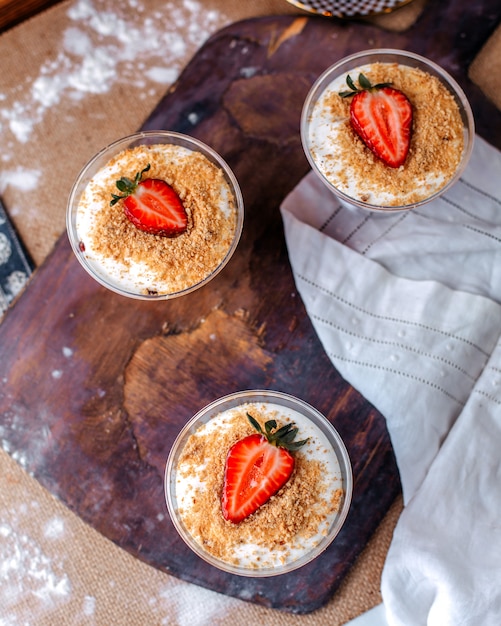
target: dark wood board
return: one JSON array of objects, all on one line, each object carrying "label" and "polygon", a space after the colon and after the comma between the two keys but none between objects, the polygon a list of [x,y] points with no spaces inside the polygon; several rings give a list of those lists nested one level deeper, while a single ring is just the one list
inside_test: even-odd
[{"label": "dark wood board", "polygon": [[40,12],[60,2],[62,0],[0,0],[0,32],[3,32],[25,20],[34,16]]},{"label": "dark wood board", "polygon": [[[323,351],[296,290],[288,261],[279,209],[281,201],[309,170],[299,140],[299,114],[309,87],[321,71],[343,55],[370,47],[393,47],[414,50],[440,63],[461,82],[472,102],[479,132],[501,148],[501,114],[466,77],[467,67],[500,20],[499,0],[483,0],[473,3],[463,0],[429,4],[416,24],[404,34],[389,33],[367,24],[288,16],[255,19],[234,24],[210,38],[143,126],[147,129],[168,128],[197,136],[217,149],[232,166],[242,187],[246,208],[244,232],[236,254],[221,274],[204,288],[180,299],[159,303],[128,300],[105,290],[84,274],[64,234],[0,326],[0,434],[5,446],[45,487],[102,534],[147,563],[180,578],[252,602],[294,613],[311,612],[329,600],[401,489],[384,418],[338,374]],[[201,561],[180,541],[168,517],[163,494],[163,474],[168,451],[180,427],[202,406],[225,393],[248,388],[270,388],[292,393],[313,404],[333,422],[345,441],[352,460],[355,482],[353,503],[345,526],[332,546],[314,562],[289,575],[261,580],[224,574]]]}]

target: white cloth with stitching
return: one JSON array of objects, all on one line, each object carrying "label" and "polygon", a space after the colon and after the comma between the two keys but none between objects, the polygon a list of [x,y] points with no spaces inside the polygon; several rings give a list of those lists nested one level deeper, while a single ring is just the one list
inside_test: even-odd
[{"label": "white cloth with stitching", "polygon": [[436,626],[498,626],[501,619],[501,347],[498,343],[501,335],[501,153],[477,136],[471,161],[459,182],[441,198],[414,211],[385,216],[344,209],[311,171],[292,192],[281,207],[289,256],[296,284],[319,338],[336,369],[385,416],[401,476],[405,507],[394,534],[383,574],[382,589],[388,624],[407,626],[426,624]]}]

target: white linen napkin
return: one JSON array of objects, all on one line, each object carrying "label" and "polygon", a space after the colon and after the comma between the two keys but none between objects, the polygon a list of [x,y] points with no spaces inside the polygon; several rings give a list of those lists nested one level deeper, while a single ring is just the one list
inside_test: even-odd
[{"label": "white linen napkin", "polygon": [[501,377],[501,348],[497,345],[501,334],[501,154],[478,136],[470,164],[458,183],[441,198],[414,211],[387,216],[346,209],[311,171],[284,201],[281,208],[288,251],[296,285],[319,338],[336,369],[385,416],[401,476],[405,508],[398,523],[383,573],[382,588],[388,623],[402,625],[425,624],[443,626],[499,624],[501,617]]}]

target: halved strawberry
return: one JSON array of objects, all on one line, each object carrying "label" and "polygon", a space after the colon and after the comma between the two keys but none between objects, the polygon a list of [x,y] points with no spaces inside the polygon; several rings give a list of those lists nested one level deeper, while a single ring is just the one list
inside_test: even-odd
[{"label": "halved strawberry", "polygon": [[339,93],[342,98],[353,97],[350,106],[350,119],[352,128],[372,152],[387,165],[394,168],[400,167],[405,161],[409,150],[412,127],[413,115],[412,106],[406,95],[401,91],[391,87],[391,83],[381,83],[373,86],[365,75],[361,73],[358,80],[361,89],[357,88],[348,74],[347,83],[352,91]]},{"label": "halved strawberry", "polygon": [[263,505],[287,483],[294,469],[295,460],[291,452],[300,448],[307,440],[293,442],[298,430],[292,422],[278,429],[275,419],[265,422],[265,433],[253,417],[247,413],[248,419],[258,432],[236,442],[230,449],[226,459],[222,500],[222,514],[225,519],[234,523],[239,523]]},{"label": "halved strawberry", "polygon": [[112,199],[110,203],[112,206],[120,200],[124,201],[124,211],[126,216],[138,229],[148,233],[168,237],[175,237],[186,231],[188,222],[186,211],[178,194],[169,184],[162,180],[149,178],[141,180],[143,174],[151,169],[149,163],[144,169],[136,174],[133,180],[122,176],[116,183],[117,188],[121,191],[122,195],[112,194]]}]

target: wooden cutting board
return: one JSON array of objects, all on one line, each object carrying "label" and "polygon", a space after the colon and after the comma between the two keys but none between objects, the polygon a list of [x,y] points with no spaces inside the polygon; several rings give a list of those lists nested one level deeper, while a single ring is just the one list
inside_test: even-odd
[{"label": "wooden cutting board", "polygon": [[61,1],[62,0],[0,0],[0,32],[8,29],[24,20],[29,18],[40,12]]},{"label": "wooden cutting board", "polygon": [[[342,56],[361,49],[378,46],[404,48],[424,54],[450,70],[460,80],[473,103],[479,132],[501,148],[501,115],[466,78],[467,67],[499,20],[501,11],[498,0],[476,1],[430,3],[418,23],[405,34],[391,34],[361,23],[342,23],[316,18],[271,17],[237,23],[220,32],[205,44],[144,125],[144,129],[171,129],[194,135],[212,145],[229,162],[241,184],[246,208],[244,232],[236,254],[224,271],[203,289],[171,302],[151,303],[125,299],[102,288],[84,274],[64,235],[0,326],[1,359],[0,364],[0,432],[9,449],[28,471],[95,529],[143,561],[180,578],[249,601],[295,613],[314,611],[330,598],[401,489],[384,418],[338,374],[323,351],[296,290],[288,260],[279,210],[281,201],[309,170],[299,140],[299,115],[307,91],[320,72]],[[332,546],[313,563],[282,577],[259,580],[224,574],[201,561],[180,541],[167,515],[163,492],[163,473],[169,449],[181,426],[200,408],[221,395],[249,388],[270,388],[292,393],[314,405],[334,423],[346,443],[352,461],[355,481],[353,503],[345,526]]]}]

